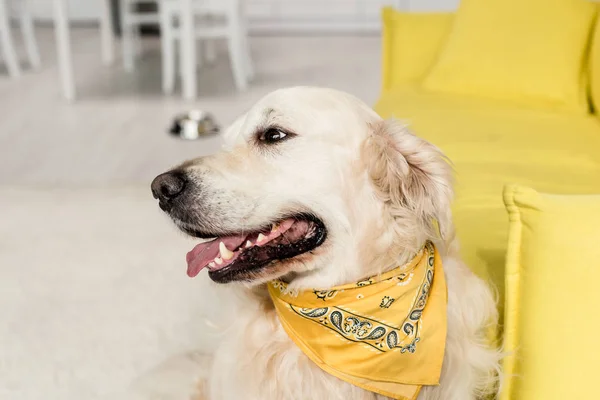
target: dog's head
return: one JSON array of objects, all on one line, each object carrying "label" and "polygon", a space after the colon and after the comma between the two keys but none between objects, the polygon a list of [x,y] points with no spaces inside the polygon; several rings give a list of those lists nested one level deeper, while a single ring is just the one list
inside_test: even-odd
[{"label": "dog's head", "polygon": [[152,184],[152,190],[161,207],[183,231],[195,237],[211,240],[198,244],[187,256],[189,276],[195,276],[203,268],[208,268],[211,279],[218,282],[240,281],[255,284],[282,277],[295,288],[326,287],[357,280],[407,261],[427,239],[434,239],[450,230],[451,170],[444,157],[436,147],[412,134],[402,124],[383,120],[365,104],[350,95],[329,89],[298,87],[275,91],[262,99],[249,111],[235,121],[225,134],[226,145],[224,150],[212,156],[195,159],[157,177]]}]

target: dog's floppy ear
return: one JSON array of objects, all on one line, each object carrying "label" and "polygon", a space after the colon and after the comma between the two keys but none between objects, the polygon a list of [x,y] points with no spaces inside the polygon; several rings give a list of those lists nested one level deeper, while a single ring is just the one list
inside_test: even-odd
[{"label": "dog's floppy ear", "polygon": [[371,133],[364,142],[361,155],[378,196],[387,204],[395,218],[414,217],[424,227],[428,235],[441,235],[442,239],[447,239],[452,230],[452,220],[450,207],[453,195],[452,184],[452,169],[446,157],[436,146],[414,135],[401,123],[391,119],[373,124]]}]

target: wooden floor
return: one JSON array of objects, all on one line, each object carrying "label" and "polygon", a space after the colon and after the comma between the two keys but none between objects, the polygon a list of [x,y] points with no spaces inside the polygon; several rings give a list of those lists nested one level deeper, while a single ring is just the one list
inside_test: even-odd
[{"label": "wooden floor", "polygon": [[209,153],[220,147],[219,137],[191,142],[182,141],[168,136],[166,132],[172,118],[177,113],[194,107],[213,112],[220,124],[226,125],[266,93],[277,88],[293,85],[316,85],[334,87],[354,94],[371,104],[377,99],[380,79],[380,38],[375,36],[359,37],[292,37],[252,37],[251,45],[257,76],[246,93],[235,92],[226,52],[221,46],[216,64],[198,70],[200,99],[193,103],[185,102],[178,96],[165,96],[161,93],[160,50],[158,39],[145,39],[144,52],[135,73],[127,74],[119,63],[112,67],[103,67],[100,62],[98,31],[92,28],[73,28],[75,62],[79,99],[70,105],[60,97],[52,28],[36,29],[42,52],[42,70],[37,72],[26,71],[19,80],[9,80],[4,66],[0,62],[0,185],[19,186],[91,186],[148,182],[158,173],[184,159]]}]

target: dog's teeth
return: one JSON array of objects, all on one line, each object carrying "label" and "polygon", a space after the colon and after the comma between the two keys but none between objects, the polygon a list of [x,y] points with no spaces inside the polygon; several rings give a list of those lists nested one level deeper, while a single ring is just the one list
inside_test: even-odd
[{"label": "dog's teeth", "polygon": [[273,224],[271,228],[271,232],[275,232],[279,227],[279,224]]},{"label": "dog's teeth", "polygon": [[219,257],[218,257],[214,259],[214,261],[217,265],[221,265],[223,264],[223,260]]},{"label": "dog's teeth", "polygon": [[253,246],[252,242],[248,240],[247,241],[245,244],[245,248],[248,248]]},{"label": "dog's teeth", "polygon": [[210,262],[208,266],[210,267],[208,268],[215,268],[216,266],[215,262]]},{"label": "dog's teeth", "polygon": [[261,233],[260,232],[257,239],[257,243],[259,243],[263,242],[266,238],[266,236]]},{"label": "dog's teeth", "polygon": [[225,260],[229,260],[233,258],[234,253],[228,249],[227,248],[222,241],[219,244],[219,248],[221,257]]}]

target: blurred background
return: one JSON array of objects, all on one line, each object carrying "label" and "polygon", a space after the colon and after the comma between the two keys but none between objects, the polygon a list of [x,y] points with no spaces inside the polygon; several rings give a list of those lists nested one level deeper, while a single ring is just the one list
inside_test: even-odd
[{"label": "blurred background", "polygon": [[277,88],[294,85],[322,85],[351,92],[372,105],[380,91],[380,15],[382,6],[392,5],[409,10],[452,9],[456,0],[216,0],[212,1],[62,0],[0,0],[0,309],[0,399],[92,399],[109,395],[173,354],[200,347],[206,326],[199,316],[214,313],[216,304],[206,304],[209,288],[204,276],[192,281],[185,275],[185,253],[195,244],[177,232],[158,208],[148,187],[153,177],[186,159],[212,153],[222,145],[217,134],[189,142],[167,134],[176,115],[195,109],[209,111],[223,128],[265,94]]},{"label": "blurred background", "polygon": [[[220,325],[230,314],[204,273],[192,280],[187,277],[185,255],[196,243],[178,232],[158,207],[149,190],[153,177],[186,159],[210,154],[222,147],[219,134],[206,134],[189,141],[169,133],[178,115],[207,115],[223,129],[269,91],[292,85],[319,85],[346,91],[373,105],[380,116],[406,119],[419,135],[439,146],[455,164],[457,178],[454,214],[463,257],[472,270],[497,288],[500,319],[497,336],[505,335],[508,354],[533,343],[539,351],[513,357],[504,365],[510,376],[530,376],[529,398],[517,392],[521,387],[506,380],[503,400],[595,398],[594,373],[600,360],[595,330],[583,326],[600,300],[591,275],[600,269],[588,260],[598,260],[598,199],[592,211],[580,207],[580,194],[600,194],[600,36],[598,0],[461,0],[429,0],[0,0],[0,400],[65,400],[116,399],[114,394],[170,357],[191,350],[215,347],[211,326]],[[509,238],[508,213],[516,213],[509,185],[517,183],[545,193],[568,194],[573,209],[550,208],[556,214],[540,221],[558,221],[556,227],[529,225],[521,247],[530,239],[542,254],[555,250],[548,264],[530,263],[527,268],[539,267],[522,278],[515,254],[522,237]],[[534,328],[528,342],[518,337],[517,321],[525,321]],[[189,138],[198,132],[186,119],[180,128]],[[525,203],[522,208],[534,214],[544,208]],[[589,394],[573,394],[587,382]],[[531,296],[521,295],[521,285],[530,289]],[[532,373],[539,366],[558,369]],[[559,341],[561,361],[553,349]],[[547,292],[532,290],[538,282]],[[562,271],[565,264],[581,267]],[[565,381],[563,393],[555,386]],[[588,240],[585,254],[581,238]],[[576,382],[561,379],[569,374]]]}]

